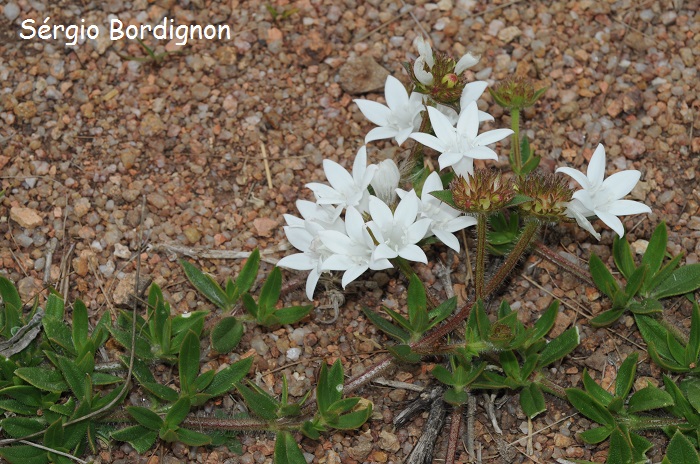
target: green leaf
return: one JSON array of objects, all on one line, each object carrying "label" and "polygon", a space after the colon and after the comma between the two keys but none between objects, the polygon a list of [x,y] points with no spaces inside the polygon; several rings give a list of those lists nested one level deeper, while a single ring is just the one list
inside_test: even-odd
[{"label": "green leaf", "polygon": [[516,206],[533,200],[534,199],[530,197],[522,194],[516,194],[511,200],[505,207],[508,208]]},{"label": "green leaf", "polygon": [[224,311],[230,309],[233,303],[229,301],[228,296],[216,281],[210,276],[205,274],[192,264],[184,260],[179,260],[187,277],[194,287],[213,303]]},{"label": "green leaf", "polygon": [[666,392],[670,394],[673,400],[674,404],[667,407],[669,411],[672,414],[676,416],[685,418],[690,424],[696,428],[700,425],[700,417],[693,408],[690,403],[681,390],[676,384],[677,383],[665,374],[663,378]]},{"label": "green leaf", "polygon": [[583,381],[586,392],[593,396],[600,404],[606,407],[610,404],[613,399],[613,395],[604,389],[597,383],[592,379],[587,370],[584,370]]},{"label": "green leaf", "polygon": [[173,389],[165,385],[159,383],[153,382],[149,382],[145,383],[141,383],[144,389],[145,389],[160,399],[169,402],[173,402],[177,401],[178,397],[178,393]]},{"label": "green leaf", "polygon": [[235,363],[216,373],[216,374],[210,385],[206,388],[204,392],[213,396],[219,396],[224,394],[234,388],[236,383],[240,382],[247,374],[250,370],[254,358],[252,357],[245,358]]},{"label": "green leaf", "polygon": [[531,382],[531,384],[523,388],[520,393],[520,403],[524,413],[531,419],[546,410],[546,407],[543,393],[537,384]]},{"label": "green leaf", "polygon": [[247,293],[243,295],[242,300],[244,308],[254,317],[259,321],[266,316],[265,315],[264,312],[260,314],[259,310],[258,305],[250,294]]},{"label": "green leaf", "polygon": [[609,427],[602,426],[600,427],[596,427],[585,431],[579,434],[579,437],[585,442],[591,444],[595,444],[599,443],[603,441],[609,437],[612,431]]},{"label": "green leaf", "polygon": [[109,435],[116,440],[121,441],[128,442],[139,454],[143,454],[151,448],[157,438],[158,432],[147,428],[140,425],[136,425],[115,431]]},{"label": "green leaf", "polygon": [[559,311],[559,300],[554,300],[537,321],[529,333],[528,338],[531,343],[544,337],[553,327]]},{"label": "green leaf", "polygon": [[700,464],[700,456],[692,443],[684,434],[677,430],[666,449],[666,455],[661,464]]},{"label": "green leaf", "polygon": [[277,432],[273,459],[275,464],[307,464],[303,454],[299,448],[296,441],[289,431]]},{"label": "green leaf", "polygon": [[13,446],[0,448],[0,456],[7,460],[11,464],[43,464],[48,463],[48,456],[46,451],[29,445],[20,445],[18,446]]},{"label": "green leaf", "polygon": [[637,295],[640,291],[648,273],[648,264],[643,264],[638,268],[631,274],[625,287],[625,294],[628,300],[632,298]]},{"label": "green leaf", "polygon": [[81,351],[82,347],[88,339],[88,315],[86,305],[79,299],[75,301],[73,308],[72,335],[74,346],[76,351]]},{"label": "green leaf", "polygon": [[8,279],[4,277],[0,276],[0,296],[5,307],[10,306],[19,312],[21,311],[22,305],[21,298],[18,291],[12,282]]},{"label": "green leaf", "polygon": [[500,363],[503,370],[507,376],[518,382],[522,381],[519,363],[515,355],[512,351],[508,350],[500,353],[499,358]]},{"label": "green leaf", "polygon": [[163,426],[163,419],[157,414],[148,408],[135,406],[128,406],[126,409],[128,414],[132,416],[138,423],[147,429],[157,431]]},{"label": "green leaf", "polygon": [[186,418],[190,410],[191,403],[188,397],[182,397],[172,405],[169,411],[168,411],[164,420],[163,427],[175,430],[179,424]]},{"label": "green leaf", "polygon": [[660,323],[650,316],[640,315],[635,314],[635,320],[637,327],[646,343],[650,351],[655,351],[661,356],[669,360],[673,359],[673,356],[670,351],[667,344],[668,332]]},{"label": "green leaf", "polygon": [[631,312],[635,314],[650,314],[659,313],[663,311],[663,306],[658,300],[651,298],[645,298],[638,302],[634,301],[629,304],[628,307]]},{"label": "green leaf", "polygon": [[427,328],[428,323],[427,300],[424,285],[415,274],[412,274],[409,281],[407,300],[409,320],[413,333],[423,333]]},{"label": "green leaf", "polygon": [[73,342],[72,334],[70,329],[62,319],[60,320],[45,316],[42,320],[42,324],[47,338],[57,347],[59,347],[67,354],[73,356],[77,355]]},{"label": "green leaf", "polygon": [[455,204],[451,190],[442,190],[440,191],[436,191],[430,192],[431,195],[455,209],[460,210],[459,206]]},{"label": "green leaf", "polygon": [[200,349],[200,345],[199,338],[192,332],[188,332],[183,341],[178,360],[178,364],[181,389],[186,392],[190,392],[199,371]]},{"label": "green leaf", "polygon": [[372,413],[373,408],[372,408],[371,403],[368,407],[342,415],[330,425],[335,428],[341,430],[350,430],[358,428],[368,420]]},{"label": "green leaf", "polygon": [[540,360],[539,365],[543,367],[548,365],[563,358],[576,348],[580,342],[579,330],[576,326],[567,330],[547,344],[540,354]]},{"label": "green leaf", "polygon": [[314,307],[311,305],[305,305],[301,306],[295,306],[282,308],[274,312],[274,316],[276,320],[277,324],[286,325],[295,323],[304,318],[310,311]]},{"label": "green leaf", "polygon": [[226,354],[232,351],[239,343],[244,332],[244,326],[235,316],[229,316],[221,319],[215,326],[210,335],[211,344],[213,349],[219,353]]},{"label": "green leaf", "polygon": [[417,354],[412,351],[409,345],[403,344],[396,345],[387,347],[387,350],[401,362],[410,363],[416,363],[421,360],[421,356]]},{"label": "green leaf", "polygon": [[10,417],[4,419],[0,422],[3,431],[12,438],[21,438],[44,430],[46,426],[44,422],[42,422],[35,418],[23,417]]},{"label": "green leaf", "polygon": [[626,358],[621,365],[618,371],[615,386],[615,396],[619,398],[626,398],[632,388],[636,371],[636,364],[638,360],[638,353],[635,352]]},{"label": "green leaf", "polygon": [[566,389],[567,398],[571,404],[585,416],[598,423],[611,427],[615,427],[615,420],[611,413],[603,406],[599,403],[590,395],[582,390],[574,388]]},{"label": "green leaf", "polygon": [[407,343],[409,340],[410,336],[408,332],[398,327],[382,317],[377,313],[365,306],[362,306],[362,311],[369,320],[377,327],[388,335],[402,342]]},{"label": "green leaf", "polygon": [[432,328],[452,314],[456,308],[457,303],[457,299],[455,296],[444,301],[434,309],[428,312],[428,317],[430,321],[428,329]]},{"label": "green leaf", "polygon": [[64,442],[64,432],[63,423],[64,419],[62,417],[52,423],[46,430],[44,434],[43,444],[48,447],[53,448],[63,448]]},{"label": "green leaf", "polygon": [[691,318],[691,326],[688,344],[686,347],[686,364],[690,366],[693,364],[698,365],[700,360],[700,308],[697,302],[694,302]]},{"label": "green leaf", "polygon": [[236,287],[240,295],[249,291],[256,279],[260,261],[260,251],[256,248],[250,255],[247,260],[236,280]]},{"label": "green leaf", "polygon": [[269,275],[262,287],[260,293],[258,304],[259,319],[262,319],[264,315],[271,313],[278,301],[281,289],[282,277],[280,268],[275,267]]},{"label": "green leaf", "polygon": [[353,397],[351,398],[347,398],[341,399],[330,405],[327,411],[329,416],[335,414],[337,415],[342,414],[351,410],[359,403],[360,399],[359,397]]},{"label": "green leaf", "polygon": [[651,236],[646,250],[642,258],[642,264],[648,265],[650,275],[654,275],[661,267],[666,251],[668,237],[667,236],[667,228],[665,223],[661,222],[655,229]]},{"label": "green leaf", "polygon": [[631,446],[622,433],[617,427],[611,432],[610,444],[608,456],[606,463],[613,464],[633,464]]},{"label": "green leaf", "polygon": [[451,389],[446,390],[443,396],[444,401],[454,406],[464,405],[468,400],[468,392],[462,389],[458,390],[454,388],[449,388]]},{"label": "green leaf", "polygon": [[671,273],[669,277],[652,290],[652,294],[657,298],[660,299],[672,296],[680,295],[692,292],[700,288],[700,263],[695,263],[680,267]]},{"label": "green leaf", "polygon": [[176,431],[179,441],[186,445],[191,446],[202,446],[210,444],[212,442],[212,438],[205,434],[199,432],[181,428]]},{"label": "green leaf", "polygon": [[412,333],[412,327],[410,323],[407,319],[397,312],[387,307],[383,307],[383,308],[391,318],[401,326],[401,328],[405,329],[407,332]]},{"label": "green leaf", "polygon": [[76,363],[69,359],[62,356],[58,356],[59,367],[67,384],[78,400],[83,401],[87,399],[86,395],[93,392],[87,392],[85,389],[85,380],[86,374],[77,367]]},{"label": "green leaf", "polygon": [[[241,383],[237,383],[236,387],[243,398],[247,406],[259,417],[266,420],[272,420],[277,419],[277,412],[279,405],[277,401],[272,396],[258,388],[252,389],[247,387]],[[251,386],[256,387],[253,383]]]},{"label": "green leaf", "polygon": [[54,319],[60,321],[64,321],[64,302],[62,298],[56,293],[53,292],[49,294],[46,304],[44,320],[47,318]]},{"label": "green leaf", "polygon": [[317,387],[317,402],[319,410],[322,415],[327,411],[331,405],[342,398],[343,386],[344,381],[342,365],[338,359],[329,370],[325,362],[322,364]]},{"label": "green leaf", "polygon": [[592,253],[589,260],[589,266],[592,278],[597,287],[610,298],[612,299],[619,290],[619,286],[608,269],[599,257]]},{"label": "green leaf", "polygon": [[630,246],[626,237],[621,238],[615,235],[613,245],[613,256],[616,266],[627,280],[632,274],[636,268]]},{"label": "green leaf", "polygon": [[193,387],[193,392],[202,392],[212,381],[215,375],[216,374],[214,370],[210,370],[198,375],[195,381]]},{"label": "green leaf", "polygon": [[60,372],[42,367],[23,367],[16,369],[15,374],[17,376],[34,386],[42,390],[58,393],[65,391],[68,387],[63,378]]},{"label": "green leaf", "polygon": [[643,290],[645,296],[667,279],[679,265],[683,257],[682,253],[675,256],[668,262],[654,275],[647,274],[647,278]]},{"label": "green leaf", "polygon": [[639,412],[663,408],[675,404],[670,394],[650,384],[646,387],[639,390],[630,397],[628,405],[628,412],[633,414]]},{"label": "green leaf", "polygon": [[597,327],[605,327],[610,325],[617,321],[622,315],[625,311],[625,307],[618,309],[611,309],[603,312],[592,318],[589,322],[592,326]]},{"label": "green leaf", "polygon": [[450,386],[454,386],[454,379],[451,372],[450,372],[444,367],[440,365],[435,365],[431,372],[431,373],[437,380],[446,385]]}]

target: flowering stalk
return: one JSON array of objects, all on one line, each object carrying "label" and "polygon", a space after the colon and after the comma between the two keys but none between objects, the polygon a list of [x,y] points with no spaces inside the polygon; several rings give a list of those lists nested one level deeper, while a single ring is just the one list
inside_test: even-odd
[{"label": "flowering stalk", "polygon": [[513,167],[515,174],[521,177],[523,176],[522,169],[522,160],[520,147],[519,124],[519,115],[520,111],[519,108],[511,108],[511,129],[513,130],[513,134],[511,137],[511,151],[515,166]]},{"label": "flowering stalk", "polygon": [[487,240],[486,241],[487,225],[486,213],[479,213],[477,216],[477,251],[475,275],[475,285],[476,299],[484,299],[485,260]]},{"label": "flowering stalk", "polygon": [[496,290],[515,267],[534,238],[540,227],[539,220],[531,220],[526,222],[525,227],[520,237],[514,246],[512,251],[493,277],[489,282],[485,291],[485,298]]}]

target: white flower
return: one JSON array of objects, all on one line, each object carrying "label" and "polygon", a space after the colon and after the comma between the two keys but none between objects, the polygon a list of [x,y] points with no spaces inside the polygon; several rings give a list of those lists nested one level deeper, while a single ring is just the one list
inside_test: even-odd
[{"label": "white flower", "polygon": [[[477,222],[476,218],[464,215],[432,195],[431,192],[443,190],[442,182],[438,173],[434,171],[426,179],[423,186],[419,206],[419,216],[422,218],[427,218],[431,220],[427,236],[434,235],[446,245],[459,253],[460,247],[459,241],[453,233],[476,224]],[[409,192],[398,190],[398,194],[402,199]]]},{"label": "white flower", "polygon": [[306,294],[309,300],[313,300],[314,291],[320,276],[323,271],[323,264],[326,259],[332,255],[332,251],[325,247],[318,234],[323,230],[323,226],[312,221],[306,220],[303,227],[293,226],[285,226],[284,230],[288,240],[293,246],[302,252],[283,257],[277,264],[278,266],[296,270],[306,270],[310,271],[306,283]]},{"label": "white flower", "polygon": [[323,226],[324,229],[344,230],[343,220],[340,217],[343,207],[335,207],[331,205],[322,205],[306,200],[297,200],[296,205],[302,217],[302,219],[289,214],[284,214],[285,220],[288,226],[295,227],[304,227],[305,220],[315,222]]},{"label": "white flower", "polygon": [[357,207],[364,211],[369,194],[367,189],[377,168],[376,164],[367,166],[366,146],[362,146],[358,152],[353,165],[353,172],[351,176],[347,170],[335,162],[327,159],[323,161],[324,170],[330,186],[319,183],[310,183],[305,185],[314,192],[319,205],[338,205],[344,208],[351,206]]},{"label": "white flower", "polygon": [[[419,53],[419,57],[415,60],[413,70],[416,77],[422,84],[428,86],[433,84],[433,76],[431,72],[435,62],[433,52],[429,43],[422,36],[418,36],[414,41],[414,45],[417,49]],[[479,62],[480,57],[467,53],[456,63],[454,70],[454,74],[459,75]],[[428,70],[425,69],[427,66]]]},{"label": "white flower", "polygon": [[385,86],[385,98],[388,106],[370,100],[358,99],[354,100],[366,118],[378,126],[370,131],[365,138],[365,143],[376,140],[391,138],[393,137],[400,146],[408,138],[411,133],[420,127],[420,113],[424,108],[421,94],[414,92],[410,97],[400,80],[388,75]]},{"label": "white flower", "polygon": [[427,263],[427,257],[421,248],[416,245],[425,235],[430,223],[430,219],[421,219],[416,221],[419,205],[419,201],[414,191],[407,193],[399,203],[394,212],[382,201],[378,197],[371,196],[369,200],[369,209],[372,219],[367,226],[374,239],[379,243],[373,253],[373,258],[376,260],[400,257],[412,261]]},{"label": "white flower", "polygon": [[621,238],[624,234],[624,227],[618,216],[652,212],[649,207],[640,202],[629,200],[622,200],[635,186],[640,179],[641,173],[637,170],[626,170],[618,172],[605,179],[605,150],[602,144],[599,144],[592,156],[586,174],[572,168],[564,167],[555,170],[570,176],[581,185],[582,189],[573,194],[573,198],[567,208],[567,214],[576,220],[579,225],[593,234],[598,240],[601,236],[593,228],[587,218],[596,216],[617,233]]},{"label": "white flower", "polygon": [[356,279],[368,269],[377,270],[387,269],[393,267],[387,259],[374,260],[372,255],[376,247],[372,238],[368,232],[361,214],[354,207],[349,207],[346,213],[345,220],[346,232],[342,233],[334,230],[320,231],[319,236],[323,244],[334,253],[324,261],[322,268],[326,270],[345,271],[342,278],[342,284],[344,288],[351,282]]},{"label": "white flower", "polygon": [[428,110],[431,123],[436,136],[419,132],[414,133],[409,136],[422,144],[440,152],[439,162],[440,170],[452,166],[456,173],[465,177],[473,172],[473,159],[497,159],[497,154],[491,149],[486,146],[506,138],[514,132],[509,129],[496,129],[477,135],[479,123],[478,110],[476,102],[472,102],[461,110],[456,128],[452,126],[448,118],[437,109],[429,107]]},{"label": "white flower", "polygon": [[[475,81],[465,85],[460,98],[460,108],[466,108],[470,103],[475,102],[480,98],[488,85],[488,83],[484,81]],[[459,119],[459,114],[453,109],[445,105],[438,104],[437,109],[446,116],[447,116],[452,126],[456,125]],[[479,122],[490,121],[494,120],[493,116],[488,113],[478,110],[478,116]]]},{"label": "white flower", "polygon": [[378,168],[371,182],[371,185],[375,193],[375,195],[387,204],[392,205],[396,200],[396,189],[398,188],[401,175],[398,167],[392,159],[386,159],[378,164]]}]

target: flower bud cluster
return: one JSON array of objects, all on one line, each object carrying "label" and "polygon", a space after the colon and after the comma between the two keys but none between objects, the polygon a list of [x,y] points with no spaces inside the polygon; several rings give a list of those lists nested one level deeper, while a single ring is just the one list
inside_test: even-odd
[{"label": "flower bud cluster", "polygon": [[493,89],[489,89],[489,92],[497,104],[509,110],[520,110],[534,105],[539,98],[543,95],[547,88],[536,90],[533,83],[530,79],[520,76],[516,76],[507,79],[496,85]]},{"label": "flower bud cluster", "polygon": [[565,220],[567,207],[572,198],[573,190],[569,188],[567,183],[564,178],[549,173],[534,173],[519,181],[516,185],[518,192],[530,198],[529,200],[519,204],[519,208],[528,215],[532,215],[544,220],[557,221]]},{"label": "flower bud cluster", "polygon": [[469,178],[459,177],[452,181],[450,187],[455,205],[462,211],[474,213],[483,213],[500,210],[510,203],[515,194],[512,182],[509,178],[505,178],[500,171],[489,169],[476,169],[473,174],[468,175]]}]

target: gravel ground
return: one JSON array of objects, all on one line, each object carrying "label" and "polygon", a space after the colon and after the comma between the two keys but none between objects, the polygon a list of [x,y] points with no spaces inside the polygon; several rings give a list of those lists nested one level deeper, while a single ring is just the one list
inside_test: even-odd
[{"label": "gravel ground", "polygon": [[[134,273],[141,199],[147,198],[146,232],[151,249],[143,254],[143,272],[159,284],[177,312],[211,308],[188,284],[174,254],[162,246],[167,244],[213,250],[263,250],[270,259],[286,254],[282,213],[295,213],[295,199],[312,197],[303,184],[326,179],[320,164],[325,157],[349,167],[370,125],[351,101],[359,91],[363,98],[380,99],[386,71],[408,83],[401,62],[416,55],[411,45],[421,28],[427,31],[435,48],[459,56],[468,51],[482,55],[472,77],[494,83],[518,72],[550,87],[537,107],[526,112],[523,125],[547,171],[563,164],[580,168],[602,142],[615,169],[641,169],[642,181],[631,196],[652,206],[653,214],[624,220],[634,249],[643,249],[653,227],[662,220],[669,225],[670,252],[685,253],[687,263],[700,261],[700,195],[697,185],[700,138],[698,67],[700,60],[700,24],[698,0],[506,1],[442,0],[436,3],[371,0],[275,0],[276,21],[263,3],[254,1],[168,0],[49,1],[11,0],[0,13],[0,181],[6,193],[0,208],[0,273],[18,283],[24,302],[43,292],[43,280],[58,281],[60,258],[74,245],[68,300],[84,299],[95,321],[119,299],[118,283]],[[321,361],[340,357],[350,373],[375,360],[386,339],[360,314],[359,305],[400,304],[406,292],[398,274],[370,276],[381,288],[348,293],[337,323],[323,324],[332,314],[322,307],[301,324],[273,331],[254,329],[246,333],[240,351],[255,350],[257,379],[279,392],[281,375],[287,375],[294,396],[313,385]],[[563,386],[580,385],[584,366],[608,382],[626,354],[641,348],[630,318],[623,319],[613,332],[590,329],[585,315],[599,313],[609,302],[552,266],[531,257],[522,276],[513,278],[509,300],[519,306],[522,320],[531,322],[554,296],[565,304],[555,330],[562,331],[574,323],[581,326],[583,345],[551,373]],[[602,461],[608,446],[587,447],[574,436],[591,425],[563,402],[548,396],[548,412],[532,422],[534,455],[526,454],[527,421],[515,396],[507,395],[496,415],[504,434],[496,434],[481,405],[477,410],[476,439],[484,462],[550,462],[560,457]],[[358,433],[332,433],[318,441],[302,440],[303,449],[314,463],[403,462],[422,430],[425,416],[398,430],[390,421],[417,393],[374,385],[360,392],[375,403],[375,418]],[[160,22],[165,15],[180,24],[231,24],[231,40],[194,40],[182,48],[166,41],[144,40],[159,58],[149,60],[144,48],[134,40],[109,41],[106,29],[98,37],[68,48],[62,40],[20,39],[21,22],[28,18],[53,24],[107,24],[110,16],[132,24]],[[269,436],[242,436],[244,455],[235,457],[227,450],[162,445],[140,459],[144,462],[271,462],[272,442]],[[600,243],[572,224],[549,229],[543,240],[586,261],[591,251],[609,259],[613,233],[606,230]],[[241,260],[200,259],[197,264],[220,279],[237,273]],[[118,444],[96,455],[96,462],[138,462],[132,448]],[[424,369],[395,370],[392,379],[424,386],[431,380]],[[393,145],[379,143],[369,150],[370,162],[405,155]],[[509,127],[509,120],[486,93],[479,106],[497,117],[491,127]],[[452,278],[457,295],[465,293],[465,267],[455,261]],[[432,266],[417,266],[422,277],[442,291]],[[658,461],[665,442],[661,435],[648,435],[659,444],[651,454]],[[657,368],[642,362],[641,374],[660,379]],[[44,271],[50,245],[57,245],[48,277]],[[689,325],[687,307],[675,311],[679,324]],[[262,161],[264,145],[273,186],[269,187]],[[288,359],[288,348],[302,347],[299,359]],[[328,305],[328,296],[321,293],[316,306]],[[303,303],[303,291],[288,298]],[[458,462],[469,461],[461,450]]]}]

